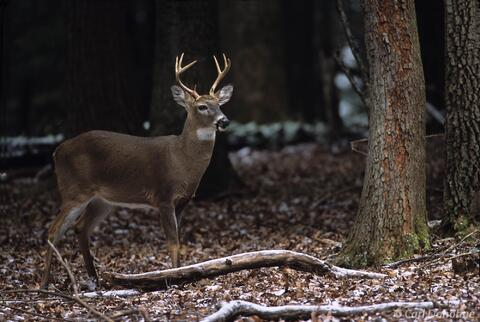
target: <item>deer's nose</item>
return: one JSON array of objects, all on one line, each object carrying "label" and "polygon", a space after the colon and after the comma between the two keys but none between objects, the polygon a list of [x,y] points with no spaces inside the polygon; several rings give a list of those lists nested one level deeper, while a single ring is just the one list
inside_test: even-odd
[{"label": "deer's nose", "polygon": [[217,121],[217,125],[220,130],[225,130],[228,126],[230,124],[230,120],[225,117],[223,117]]}]

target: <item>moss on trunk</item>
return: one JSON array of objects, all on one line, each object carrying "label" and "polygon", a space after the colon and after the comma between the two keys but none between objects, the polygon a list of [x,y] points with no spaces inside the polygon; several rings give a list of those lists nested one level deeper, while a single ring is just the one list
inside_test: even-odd
[{"label": "moss on trunk", "polygon": [[356,220],[344,248],[336,261],[344,266],[357,267],[382,264],[389,261],[409,256],[423,248],[429,248],[425,194],[426,175],[425,158],[425,95],[424,82],[413,0],[398,2],[375,0],[366,0],[364,6],[367,54],[370,66],[369,85],[369,100],[371,104],[369,141],[367,165],[362,195]]}]

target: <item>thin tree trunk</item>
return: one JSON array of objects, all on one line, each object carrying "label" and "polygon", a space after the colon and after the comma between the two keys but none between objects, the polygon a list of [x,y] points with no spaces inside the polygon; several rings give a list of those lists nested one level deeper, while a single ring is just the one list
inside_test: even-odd
[{"label": "thin tree trunk", "polygon": [[[244,1],[218,1],[222,14],[220,18],[220,32],[222,36],[222,45],[232,58],[232,74],[235,87],[234,97],[228,106],[226,112],[231,114],[233,120],[240,122],[255,122],[259,123],[286,120],[288,113],[288,102],[287,77],[285,67],[285,36],[282,32],[283,23],[289,25],[289,21],[282,21],[281,1],[275,0],[246,0]],[[292,107],[292,110],[298,111],[302,108]]]},{"label": "thin tree trunk", "polygon": [[382,263],[386,261],[408,256],[429,244],[426,219],[425,184],[426,179],[425,158],[425,99],[424,82],[413,0],[408,0],[397,2],[378,0],[364,0],[364,15],[367,53],[370,70],[370,79],[369,96],[371,104],[368,156],[363,189],[357,217],[347,242],[339,257],[339,262],[352,266],[363,266]]},{"label": "thin tree trunk", "polygon": [[[315,68],[316,57],[318,57],[318,51],[325,47],[317,44],[324,40],[323,33],[316,35],[317,29],[314,23],[314,14],[321,11],[315,8],[312,0],[298,1],[281,0],[282,14],[282,33],[284,38],[283,45],[286,58],[286,83],[288,90],[288,108],[290,111],[290,115],[299,117],[307,122],[314,122],[318,117],[319,110],[315,104],[316,97],[323,94],[322,90],[317,90],[314,76],[316,71]],[[330,26],[326,23],[321,25],[326,27],[327,31]],[[320,95],[305,95],[314,92]],[[315,48],[313,40],[318,40],[316,44]],[[319,75],[323,76],[320,72]]]},{"label": "thin tree trunk", "polygon": [[336,48],[339,47],[338,40],[336,35],[340,32],[339,25],[335,10],[335,1],[314,1],[314,33],[315,51],[316,57],[314,67],[317,75],[313,81],[319,95],[313,95],[314,105],[323,112],[325,121],[327,122],[329,130],[329,139],[334,142],[341,137],[343,130],[343,122],[339,114],[339,93],[334,81],[337,71],[337,65],[334,57]]},{"label": "thin tree trunk", "polygon": [[69,137],[88,130],[99,129],[130,133],[141,133],[142,120],[137,105],[132,74],[132,50],[126,36],[129,4],[127,0],[114,1],[104,0],[80,0],[68,2],[68,29],[66,75],[66,93],[68,114],[67,133]]},{"label": "thin tree trunk", "polygon": [[176,1],[172,0],[160,1],[155,2],[157,18],[155,52],[154,83],[151,113],[152,125],[152,134],[157,135],[179,134],[183,128],[186,113],[184,109],[174,102],[171,94],[170,87],[175,84],[174,64],[176,57],[185,52],[185,61],[199,60],[195,66],[182,76],[185,82],[191,86],[197,85],[197,91],[201,94],[206,93],[216,77],[215,66],[211,55],[218,53],[218,24],[216,20],[216,2],[203,0],[191,1]]},{"label": "thin tree trunk", "polygon": [[445,125],[446,129],[446,149],[447,171],[444,190],[445,225],[449,230],[460,231],[465,230],[471,224],[475,222],[480,223],[480,0],[445,0],[445,9],[446,27],[445,31],[446,53],[446,78],[445,87],[447,112]]}]

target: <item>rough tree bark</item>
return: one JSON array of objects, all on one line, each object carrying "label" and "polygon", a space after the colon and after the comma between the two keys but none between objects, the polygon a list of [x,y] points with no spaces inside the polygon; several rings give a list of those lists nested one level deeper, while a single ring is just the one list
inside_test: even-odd
[{"label": "rough tree bark", "polygon": [[68,113],[66,131],[68,136],[72,136],[88,130],[99,129],[136,134],[141,133],[142,125],[142,118],[138,108],[133,74],[135,69],[132,63],[132,49],[126,36],[128,24],[129,1],[125,0],[118,1],[100,0],[81,0],[67,2],[68,22],[68,32],[66,62],[65,88]]},{"label": "rough tree bark", "polygon": [[[157,18],[155,52],[154,83],[151,110],[152,134],[157,135],[179,134],[182,130],[185,118],[185,110],[174,102],[171,94],[170,87],[175,84],[174,64],[176,56],[185,51],[186,61],[198,60],[197,64],[181,78],[191,86],[198,85],[197,90],[200,94],[207,93],[216,76],[216,70],[212,55],[219,53],[219,37],[217,7],[217,2],[208,0],[182,1],[167,0],[167,1],[155,1]],[[200,184],[197,195],[201,197],[208,197],[226,191],[239,182],[229,159],[226,138],[225,134],[219,134],[217,138],[211,162]],[[232,69],[236,68],[236,61],[232,58]],[[234,94],[234,100],[238,94]],[[230,115],[227,109],[226,114]],[[228,82],[228,78],[224,83]]]},{"label": "rough tree bark", "polygon": [[367,163],[362,194],[357,217],[346,244],[337,260],[342,264],[350,266],[363,266],[382,263],[386,261],[408,256],[421,248],[429,245],[426,217],[425,186],[425,99],[424,82],[413,0],[396,1],[364,0],[365,37],[369,67],[369,100],[371,104],[369,142]]},{"label": "rough tree bark", "polygon": [[480,0],[445,0],[445,7],[446,29],[445,28],[446,58],[445,96],[447,110],[445,126],[446,130],[446,152],[447,170],[444,189],[445,227],[451,231],[463,231],[473,223],[480,223]]}]

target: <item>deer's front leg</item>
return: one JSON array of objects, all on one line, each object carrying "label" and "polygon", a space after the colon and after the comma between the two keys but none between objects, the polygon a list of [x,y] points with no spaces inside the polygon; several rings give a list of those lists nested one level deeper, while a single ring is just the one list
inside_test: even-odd
[{"label": "deer's front leg", "polygon": [[161,221],[166,237],[168,250],[171,257],[173,267],[180,267],[179,252],[180,244],[179,246],[178,228],[177,221],[175,213],[175,208],[170,205],[161,205],[158,207],[160,214]]},{"label": "deer's front leg", "polygon": [[[189,202],[190,200],[190,198],[184,198],[179,201],[175,208],[175,214],[177,219],[177,223],[179,230],[179,232],[181,228],[182,214],[184,209]],[[180,235],[180,231],[179,233]]]}]

